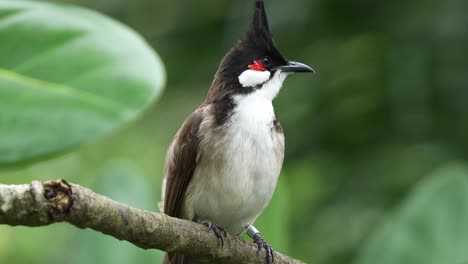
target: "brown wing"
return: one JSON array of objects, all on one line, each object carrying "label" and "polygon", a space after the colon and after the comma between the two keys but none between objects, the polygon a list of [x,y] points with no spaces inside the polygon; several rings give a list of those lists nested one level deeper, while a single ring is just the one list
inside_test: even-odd
[{"label": "brown wing", "polygon": [[199,142],[198,131],[203,118],[203,107],[200,107],[188,117],[176,135],[168,151],[166,158],[164,173],[166,182],[163,212],[169,216],[180,217],[182,207],[186,190],[194,172],[196,165],[196,161]]}]

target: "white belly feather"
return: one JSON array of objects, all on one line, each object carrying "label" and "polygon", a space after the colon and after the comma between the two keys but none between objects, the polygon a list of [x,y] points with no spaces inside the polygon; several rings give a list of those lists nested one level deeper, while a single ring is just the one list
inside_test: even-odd
[{"label": "white belly feather", "polygon": [[237,105],[229,122],[223,129],[223,133],[213,130],[213,120],[205,120],[200,127],[200,135],[205,135],[201,140],[197,167],[187,190],[184,208],[184,215],[188,218],[192,218],[195,214],[202,219],[210,220],[222,226],[229,232],[235,234],[241,233],[245,227],[253,222],[268,204],[273,194],[282,165],[284,148],[284,137],[282,133],[277,133],[274,128],[275,115],[271,101],[262,94],[255,92],[248,95],[240,95],[235,98]]}]

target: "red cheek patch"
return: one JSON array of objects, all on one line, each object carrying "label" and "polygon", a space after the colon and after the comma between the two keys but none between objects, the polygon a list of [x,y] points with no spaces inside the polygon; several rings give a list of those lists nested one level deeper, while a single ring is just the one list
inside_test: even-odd
[{"label": "red cheek patch", "polygon": [[253,64],[249,65],[248,68],[256,71],[265,71],[266,69],[263,64],[259,61],[255,60]]}]

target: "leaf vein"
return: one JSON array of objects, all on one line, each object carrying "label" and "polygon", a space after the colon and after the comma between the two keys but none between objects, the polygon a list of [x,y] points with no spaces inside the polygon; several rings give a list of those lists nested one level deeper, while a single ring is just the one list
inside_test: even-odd
[{"label": "leaf vein", "polygon": [[48,92],[62,94],[70,96],[99,106],[111,111],[120,112],[124,112],[128,107],[122,104],[115,101],[110,100],[104,97],[78,89],[74,87],[68,85],[55,83],[42,80],[11,71],[0,67],[0,79],[2,78],[19,83],[24,84],[32,88],[41,89]]}]

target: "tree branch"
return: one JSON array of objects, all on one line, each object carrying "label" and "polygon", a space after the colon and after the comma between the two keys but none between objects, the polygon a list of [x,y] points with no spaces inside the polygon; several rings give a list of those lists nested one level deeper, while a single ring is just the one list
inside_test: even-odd
[{"label": "tree branch", "polygon": [[[265,263],[265,251],[257,252],[257,246],[244,240],[237,236],[228,235],[224,240],[224,246],[220,246],[219,242],[212,232],[208,232],[207,227],[188,221],[161,214],[130,207],[75,184],[71,184],[63,180],[42,182],[35,181],[30,184],[20,185],[0,185],[0,224],[32,226],[42,226],[60,222],[67,222],[80,228],[90,228],[121,240],[126,240],[143,249],[158,249],[168,252],[175,252],[195,257],[206,263]],[[281,254],[275,251],[274,259],[276,263],[304,263]]]}]

